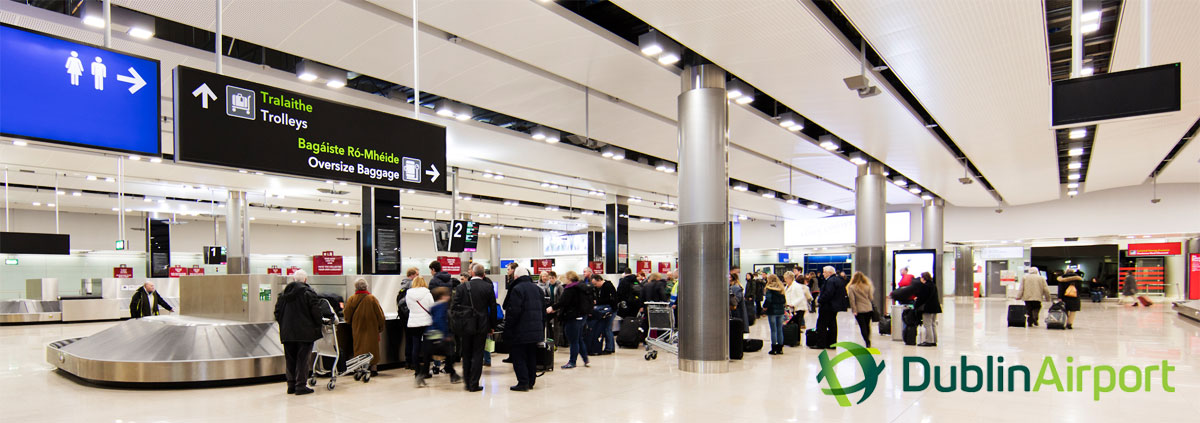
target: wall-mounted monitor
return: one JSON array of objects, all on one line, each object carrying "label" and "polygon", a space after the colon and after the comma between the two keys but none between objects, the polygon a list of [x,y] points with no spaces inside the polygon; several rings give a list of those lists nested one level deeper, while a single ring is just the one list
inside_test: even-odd
[{"label": "wall-mounted monitor", "polygon": [[915,250],[899,250],[893,251],[893,277],[892,282],[894,286],[898,286],[903,277],[903,273],[906,269],[908,274],[915,278],[919,278],[923,272],[929,272],[936,280],[938,276],[937,265],[938,263],[936,250],[932,249],[919,249]]},{"label": "wall-mounted monitor", "polygon": [[227,263],[226,247],[220,246],[205,246],[204,263],[207,265],[223,265]]}]

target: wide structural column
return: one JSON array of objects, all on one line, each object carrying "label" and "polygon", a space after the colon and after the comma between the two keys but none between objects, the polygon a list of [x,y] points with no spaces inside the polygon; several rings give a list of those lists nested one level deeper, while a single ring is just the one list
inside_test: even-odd
[{"label": "wide structural column", "polygon": [[922,213],[922,248],[935,250],[935,280],[939,295],[943,293],[943,288],[945,283],[943,274],[944,263],[943,244],[944,246],[943,218],[945,203],[943,199],[937,198],[924,201]]},{"label": "wide structural column", "polygon": [[628,221],[629,217],[628,206],[628,197],[616,195],[611,202],[606,205],[605,216],[605,230],[604,234],[605,250],[605,272],[619,274],[629,267]]},{"label": "wide structural column", "polygon": [[247,206],[246,193],[242,191],[229,190],[225,219],[227,238],[227,274],[250,274],[248,255],[249,222],[247,213]]},{"label": "wide structural column", "polygon": [[725,72],[714,64],[686,66],[682,75],[682,94],[678,96],[679,160],[679,223],[678,228],[680,287],[678,292],[679,366],[682,371],[700,373],[723,373],[728,371],[729,347],[728,273],[730,260],[728,214],[728,105],[725,87]]},{"label": "wide structural column", "polygon": [[855,270],[863,272],[876,286],[873,302],[877,310],[886,310],[886,291],[883,287],[888,286],[890,280],[887,276],[885,250],[886,237],[885,226],[886,207],[885,192],[886,183],[882,164],[874,161],[858,166],[858,175],[856,179],[856,207],[855,211],[856,231],[856,244],[854,262]]}]

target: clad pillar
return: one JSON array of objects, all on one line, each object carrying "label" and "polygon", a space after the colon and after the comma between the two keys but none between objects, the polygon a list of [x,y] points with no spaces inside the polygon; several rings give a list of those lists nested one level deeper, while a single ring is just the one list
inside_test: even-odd
[{"label": "clad pillar", "polygon": [[629,266],[628,221],[629,217],[628,206],[628,197],[615,194],[613,202],[606,205],[605,216],[605,230],[604,235],[605,249],[605,271],[609,273],[622,274]]},{"label": "clad pillar", "polygon": [[681,370],[698,373],[723,373],[728,371],[729,345],[728,275],[730,259],[728,213],[728,102],[725,87],[725,72],[714,64],[686,66],[682,75],[682,94],[678,96],[679,160],[679,223],[678,228],[680,288],[678,292],[679,364]]},{"label": "clad pillar", "polygon": [[941,274],[943,270],[943,247],[944,243],[943,224],[943,216],[945,204],[944,199],[937,198],[924,201],[922,212],[922,248],[936,250],[934,268],[935,280],[939,295],[943,293],[944,280],[945,276]]},{"label": "clad pillar", "polygon": [[229,190],[225,218],[225,224],[227,231],[227,274],[250,274],[248,255],[248,242],[249,222],[247,212],[247,206],[246,193],[242,191]]},{"label": "clad pillar", "polygon": [[971,247],[962,246],[955,248],[955,297],[973,297],[974,287],[974,267],[973,250]]},{"label": "clad pillar", "polygon": [[856,242],[854,264],[855,270],[863,272],[876,286],[873,302],[877,310],[886,310],[886,294],[884,287],[889,285],[886,269],[885,246],[886,241],[885,228],[886,205],[885,194],[886,181],[881,163],[869,162],[858,166],[858,175],[856,179],[856,207],[855,211],[856,231]]}]

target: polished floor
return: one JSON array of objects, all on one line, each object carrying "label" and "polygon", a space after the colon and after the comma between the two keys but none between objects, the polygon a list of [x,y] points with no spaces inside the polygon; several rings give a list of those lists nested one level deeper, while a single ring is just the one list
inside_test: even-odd
[{"label": "polished floor", "polygon": [[[62,338],[89,335],[114,323],[65,324],[0,327],[0,388],[5,422],[118,422],[123,423],[253,421],[373,422],[382,421],[493,422],[654,422],[658,421],[737,422],[845,421],[850,422],[1027,422],[1049,420],[1060,422],[1195,422],[1200,406],[1200,324],[1180,318],[1164,304],[1149,308],[1085,303],[1072,331],[1052,331],[1041,328],[1006,328],[1005,301],[996,300],[947,299],[937,348],[911,347],[874,335],[886,365],[874,394],[861,404],[840,408],[834,398],[821,393],[816,377],[820,369],[816,351],[790,347],[782,357],[751,352],[726,375],[698,375],[679,372],[673,356],[663,353],[657,361],[644,361],[640,350],[621,350],[617,355],[592,358],[592,367],[553,371],[539,380],[536,390],[522,394],[507,390],[514,383],[511,368],[499,363],[484,372],[485,392],[467,393],[440,375],[427,388],[416,389],[408,372],[386,371],[366,385],[344,378],[333,392],[322,389],[310,396],[285,396],[283,383],[189,390],[123,390],[88,387],[57,373],[45,360],[45,344]],[[1047,354],[1060,362],[1073,356],[1076,364],[1153,365],[1167,359],[1176,369],[1169,377],[1175,392],[1111,392],[1093,402],[1091,390],[1061,393],[1044,389],[1040,392],[902,392],[902,360],[905,355],[920,356],[945,367],[958,363],[963,354],[974,364],[988,355],[1004,355],[1009,364],[1026,364],[1035,372]],[[847,313],[840,314],[840,340],[860,341],[855,323]],[[843,381],[856,382],[857,367],[837,367]],[[768,338],[765,320],[751,328],[754,337]],[[565,350],[555,358],[560,366],[567,360]]]}]

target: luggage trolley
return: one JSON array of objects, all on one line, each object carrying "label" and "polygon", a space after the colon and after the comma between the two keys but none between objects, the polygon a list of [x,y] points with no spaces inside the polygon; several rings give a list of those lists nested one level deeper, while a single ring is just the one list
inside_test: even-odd
[{"label": "luggage trolley", "polygon": [[647,318],[648,329],[657,332],[655,337],[646,337],[646,352],[644,356],[645,360],[652,360],[657,358],[659,350],[678,355],[678,333],[675,327],[674,312],[669,303],[665,302],[645,302],[645,307]]},{"label": "luggage trolley", "polygon": [[[366,353],[354,357],[346,361],[346,370],[340,373],[337,372],[337,364],[340,357],[340,350],[337,338],[337,326],[340,321],[332,307],[327,300],[321,299],[322,306],[327,309],[329,317],[322,318],[324,323],[321,328],[322,338],[316,341],[314,345],[314,352],[316,356],[313,364],[312,373],[308,381],[309,386],[316,386],[318,376],[330,375],[330,379],[326,386],[328,390],[334,390],[338,376],[353,374],[354,379],[367,383],[370,379],[369,367],[374,354]],[[333,365],[328,369],[324,368],[322,357],[333,357]]]}]

